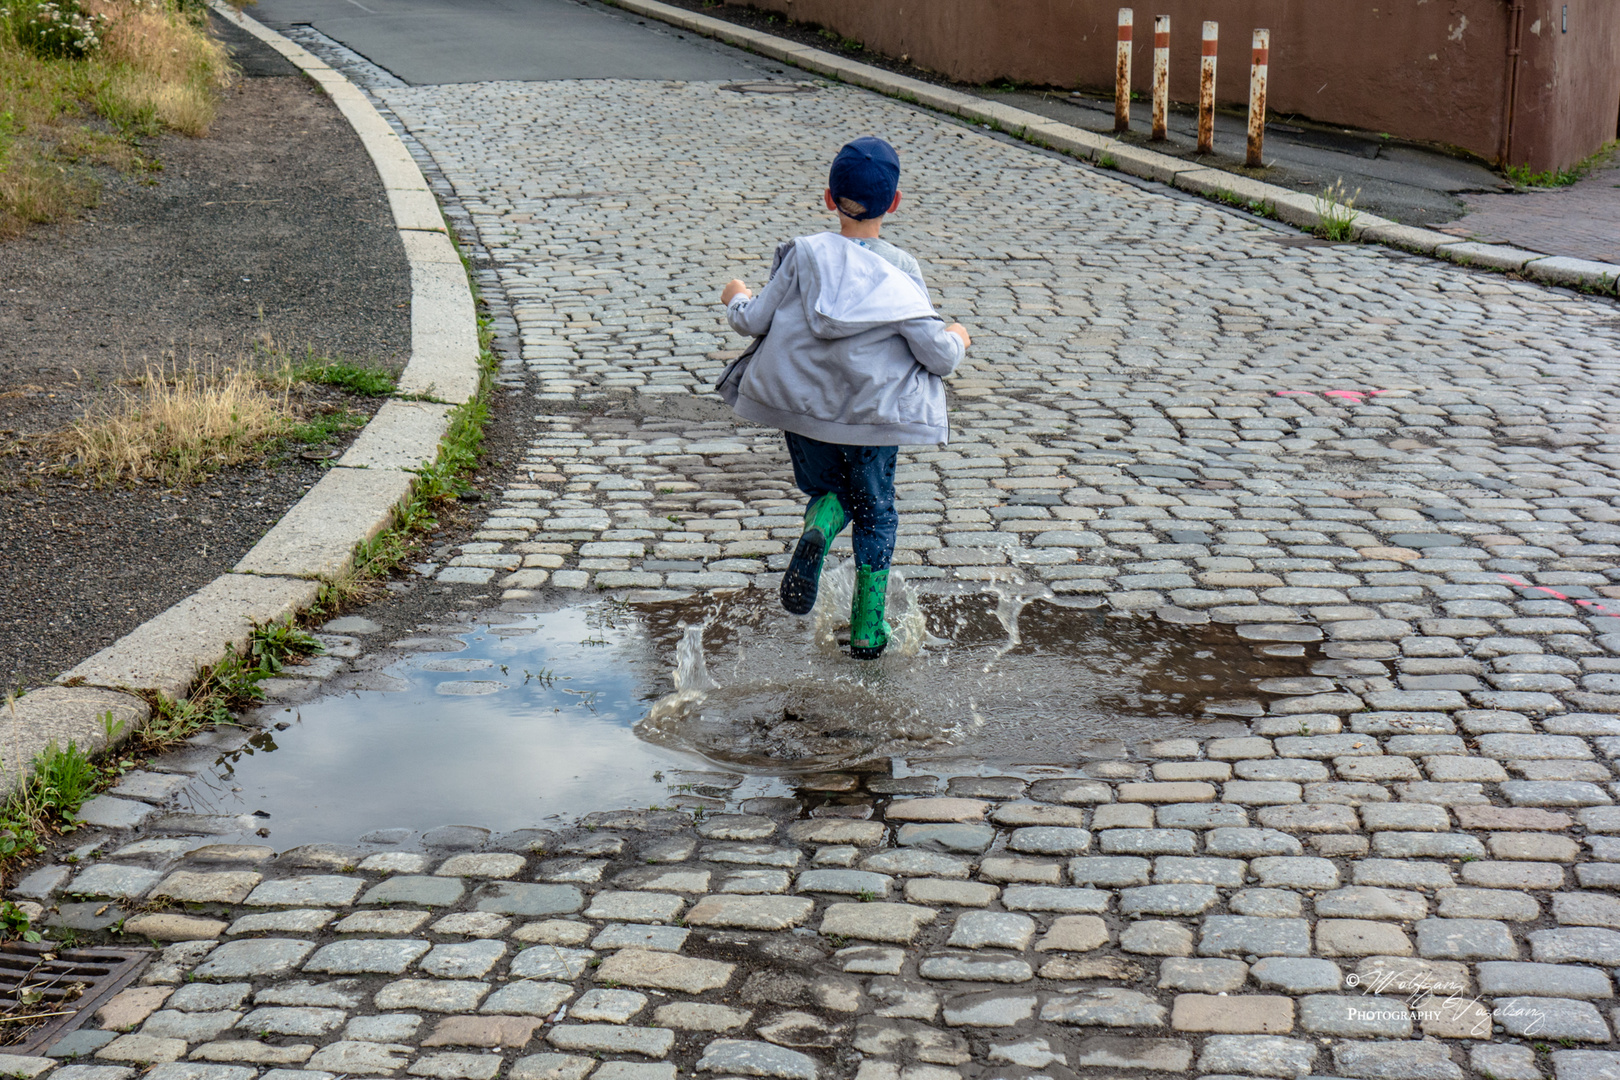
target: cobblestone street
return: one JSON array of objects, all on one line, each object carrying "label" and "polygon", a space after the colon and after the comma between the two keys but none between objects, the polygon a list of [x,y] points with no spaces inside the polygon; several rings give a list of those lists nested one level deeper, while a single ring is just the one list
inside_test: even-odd
[{"label": "cobblestone street", "polygon": [[[394,830],[289,850],[217,842],[217,820],[171,812],[173,795],[248,734],[215,732],[88,804],[85,846],[10,889],[49,922],[167,948],[140,979],[54,1048],[60,1080],[183,1080],[324,1080],[385,1075],[460,1080],[668,1080],[697,1074],[789,1080],[1066,1080],[1153,1075],[1400,1080],[1618,1080],[1614,975],[1620,964],[1620,574],[1620,312],[1613,303],[1369,246],[1325,245],[1278,226],[1059,158],[846,86],[806,82],[801,93],[745,93],[719,83],[606,80],[372,87],[429,153],[474,222],[512,316],[495,329],[518,344],[499,381],[533,399],[547,426],[475,539],[431,569],[436,581],[520,610],[588,589],[633,597],[775,584],[802,520],[780,434],[738,424],[707,390],[745,343],[725,329],[717,292],[731,276],[762,285],[776,242],[821,228],[826,161],[848,137],[873,132],[898,146],[905,202],[883,234],[920,259],[942,315],[967,324],[975,344],[951,384],[951,444],[902,451],[900,566],[923,586],[1015,580],[1120,617],[1227,626],[1257,651],[1316,659],[1308,676],[1240,687],[1209,736],[1154,739],[1085,756],[1036,776],[834,773],[800,778],[801,798],[727,798],[741,777],[713,777],[712,814],[626,808],[548,831]],[[353,621],[333,626],[321,678],[369,678],[395,646]],[[31,1078],[51,1063],[24,1057],[11,1070]]]},{"label": "cobblestone street", "polygon": [[[778,433],[737,426],[717,404],[695,402],[744,343],[724,328],[716,287],[733,274],[762,282],[776,241],[821,227],[826,146],[849,131],[883,131],[902,151],[906,202],[884,234],[920,257],[943,314],[969,324],[976,344],[953,381],[952,443],[902,456],[902,559],[911,575],[979,579],[1018,570],[1061,591],[1104,593],[1115,608],[1180,607],[1226,621],[1404,622],[1443,614],[1517,619],[1576,616],[1567,599],[1515,596],[1503,573],[1580,598],[1609,586],[1614,524],[1610,407],[1620,322],[1613,304],[1367,247],[1299,246],[1300,234],[1132,185],[846,87],[792,95],[742,95],[715,84],[559,83],[381,90],[446,171],[492,252],[552,434],[534,445],[530,474],[487,523],[489,548],[465,552],[440,580],[498,581],[509,589],[560,587],[765,586],[799,529],[798,502]],[[1472,634],[1583,631],[1550,624],[1474,628]],[[1379,631],[1398,641],[1412,628],[1392,624]]]}]

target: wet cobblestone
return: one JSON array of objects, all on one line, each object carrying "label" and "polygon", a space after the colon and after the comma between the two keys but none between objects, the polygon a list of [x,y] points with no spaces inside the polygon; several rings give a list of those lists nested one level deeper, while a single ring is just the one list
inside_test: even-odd
[{"label": "wet cobblestone", "polygon": [[[112,819],[90,867],[46,866],[10,890],[49,921],[103,920],[98,932],[162,947],[144,976],[75,1037],[61,1080],[125,1080],[141,1064],[160,1080],[330,1080],[338,1076],[670,1080],[678,1073],[876,1080],[1157,1072],[1369,1080],[1605,1080],[1620,1071],[1609,1009],[1620,951],[1620,792],[1611,763],[1620,753],[1620,478],[1613,378],[1620,332],[1611,303],[1369,248],[1283,246],[1266,226],[1072,165],[845,87],[757,99],[709,86],[605,82],[373,88],[431,153],[471,218],[513,312],[498,329],[522,343],[502,380],[532,387],[547,427],[473,543],[447,555],[437,580],[495,587],[514,605],[557,589],[770,588],[798,529],[799,507],[777,434],[740,425],[702,393],[738,348],[710,301],[726,277],[762,278],[773,243],[809,228],[835,131],[873,130],[901,147],[908,203],[888,234],[921,259],[944,313],[971,326],[976,347],[951,385],[953,442],[902,455],[900,562],[915,581],[1024,581],[1135,617],[1230,626],[1256,649],[1322,649],[1308,677],[1233,689],[1217,735],[1144,742],[1035,777],[837,777],[872,820],[803,819],[791,802],[718,817],[632,811],[509,843],[470,827],[376,837],[340,850],[224,848],[157,813],[187,770],[179,759],[128,779]],[[342,628],[347,660],[373,647],[365,627]],[[447,649],[443,629],[427,631],[394,647]]]}]

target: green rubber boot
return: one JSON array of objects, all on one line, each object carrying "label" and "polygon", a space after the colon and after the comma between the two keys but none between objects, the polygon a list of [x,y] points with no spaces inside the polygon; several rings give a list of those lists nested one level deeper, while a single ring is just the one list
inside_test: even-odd
[{"label": "green rubber boot", "polygon": [[851,615],[850,651],[852,658],[866,660],[879,658],[888,643],[893,630],[884,617],[889,569],[875,571],[867,567],[859,567],[857,573]]},{"label": "green rubber boot", "polygon": [[835,494],[827,493],[810,502],[805,515],[805,529],[798,542],[781,584],[780,595],[784,608],[791,613],[802,616],[811,612],[816,599],[825,556],[833,540],[849,521],[848,516]]}]

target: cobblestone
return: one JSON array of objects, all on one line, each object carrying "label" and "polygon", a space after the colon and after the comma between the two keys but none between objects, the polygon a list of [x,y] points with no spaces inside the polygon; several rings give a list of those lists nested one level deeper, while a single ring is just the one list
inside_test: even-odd
[{"label": "cobblestone", "polygon": [[[1204,625],[1246,648],[1296,650],[1311,671],[1232,691],[1218,738],[1194,734],[1109,748],[1052,776],[824,777],[873,819],[720,812],[656,838],[616,825],[548,845],[548,858],[503,851],[484,829],[437,830],[424,854],[370,849],[216,859],[130,844],[84,869],[42,868],[13,892],[84,920],[114,899],[153,907],[123,929],[199,936],[198,952],[164,952],[107,1028],[148,1026],[92,1048],[104,1061],[244,1063],[243,1073],[160,1074],[159,1080],[243,1080],[273,1064],[262,1080],[391,1074],[474,1080],[670,1080],[675,1075],[847,1077],[858,1045],[862,1080],[949,1080],[994,1069],[1138,1070],[1289,1078],[1329,1072],[1355,1080],[1461,1080],[1463,1063],[1504,1080],[1540,1075],[1536,1057],[1424,1019],[1417,1039],[1401,980],[1478,986],[1508,1034],[1606,1043],[1620,928],[1616,703],[1620,641],[1599,605],[1617,588],[1613,304],[1364,246],[1285,246],[1265,224],[1120,181],[837,83],[787,95],[737,95],[713,83],[595,80],[388,87],[377,92],[434,156],[492,258],[480,274],[512,298],[510,383],[539,414],[533,444],[485,519],[486,535],[437,574],[520,602],[540,588],[773,588],[799,515],[779,436],[711,413],[701,396],[742,342],[722,328],[711,294],[733,273],[760,278],[773,243],[817,225],[786,192],[820,190],[829,130],[880,130],[902,146],[910,204],[943,207],[941,219],[897,217],[890,233],[921,259],[942,311],[970,323],[976,348],[952,382],[952,443],[902,451],[902,567],[923,582],[1016,581],[1150,620]],[[1617,1058],[1571,1049],[1553,1051],[1556,1080],[1612,1080]],[[176,786],[137,778],[116,795],[151,806]]]}]

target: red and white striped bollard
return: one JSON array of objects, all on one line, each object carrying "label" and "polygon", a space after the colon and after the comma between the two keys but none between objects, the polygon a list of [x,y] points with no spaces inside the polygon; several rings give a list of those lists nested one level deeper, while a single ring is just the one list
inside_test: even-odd
[{"label": "red and white striped bollard", "polygon": [[1167,134],[1170,20],[1169,16],[1155,16],[1151,127],[1150,139],[1158,141],[1165,139]]},{"label": "red and white striped bollard", "polygon": [[1129,131],[1130,123],[1131,75],[1133,12],[1131,8],[1120,8],[1118,14],[1118,29],[1116,63],[1116,94],[1114,131],[1119,132]]},{"label": "red and white striped bollard", "polygon": [[1253,33],[1246,162],[1249,167],[1261,167],[1263,163],[1263,145],[1266,110],[1267,82],[1269,61],[1270,31],[1265,29],[1257,29]]},{"label": "red and white striped bollard", "polygon": [[1202,31],[1202,42],[1200,74],[1198,129],[1198,140],[1197,149],[1199,153],[1214,153],[1214,118],[1218,41],[1218,23],[1214,21],[1204,21]]}]

